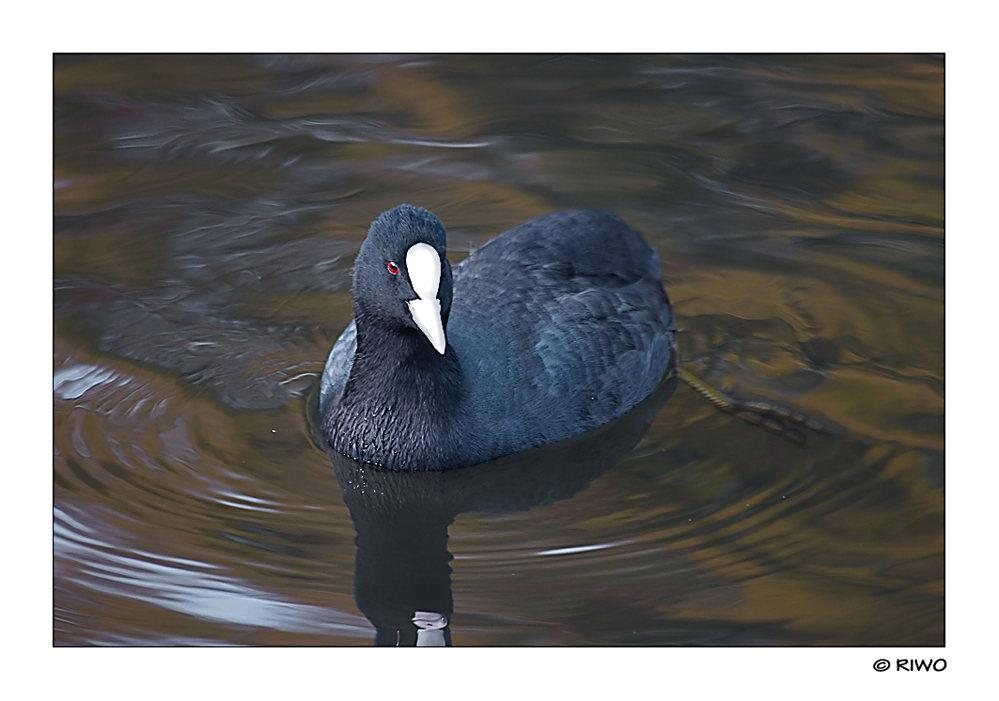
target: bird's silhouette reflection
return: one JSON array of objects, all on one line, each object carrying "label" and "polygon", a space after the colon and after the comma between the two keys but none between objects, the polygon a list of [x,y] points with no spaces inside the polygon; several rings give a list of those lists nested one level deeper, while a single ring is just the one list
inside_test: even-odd
[{"label": "bird's silhouette reflection", "polygon": [[357,534],[353,593],[359,609],[376,627],[376,645],[451,645],[450,622],[453,610],[448,528],[458,514],[471,512],[511,513],[568,499],[588,486],[636,445],[674,392],[678,380],[673,366],[653,394],[625,415],[594,430],[560,442],[542,446],[471,467],[437,472],[397,472],[357,462],[333,451],[320,436],[316,438],[329,454]]}]

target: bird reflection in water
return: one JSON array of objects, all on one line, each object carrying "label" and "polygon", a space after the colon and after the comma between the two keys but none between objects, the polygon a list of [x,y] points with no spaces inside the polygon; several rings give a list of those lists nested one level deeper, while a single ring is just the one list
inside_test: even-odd
[{"label": "bird reflection in water", "polygon": [[332,451],[320,435],[315,436],[330,457],[356,532],[354,595],[358,608],[376,628],[375,645],[422,646],[451,645],[450,623],[453,612],[450,563],[452,556],[447,550],[448,528],[461,513],[512,513],[565,500],[588,487],[593,480],[608,470],[639,442],[674,391],[678,380],[673,365],[654,393],[624,416],[584,434],[470,467],[438,472],[397,472],[357,462]]}]

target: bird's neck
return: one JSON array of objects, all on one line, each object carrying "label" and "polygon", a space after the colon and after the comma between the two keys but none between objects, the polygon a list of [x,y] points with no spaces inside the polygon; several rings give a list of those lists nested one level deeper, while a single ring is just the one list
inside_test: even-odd
[{"label": "bird's neck", "polygon": [[407,379],[422,392],[448,391],[452,384],[457,385],[460,376],[458,360],[452,348],[448,346],[444,354],[439,353],[420,330],[388,323],[383,320],[369,319],[365,314],[357,314],[356,319],[356,353],[349,380],[360,382],[368,380],[381,386],[391,374],[395,383]]},{"label": "bird's neck", "polygon": [[357,346],[350,375],[337,405],[327,421],[334,449],[355,459],[397,469],[422,470],[447,468],[457,454],[462,434],[461,377],[458,359],[450,346],[443,355],[438,353],[419,330],[372,323],[358,315],[357,320]]}]

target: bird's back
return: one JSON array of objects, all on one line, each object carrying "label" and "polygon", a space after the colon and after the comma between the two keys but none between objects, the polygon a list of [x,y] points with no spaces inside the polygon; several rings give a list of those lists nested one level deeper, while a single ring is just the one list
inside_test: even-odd
[{"label": "bird's back", "polygon": [[673,350],[674,333],[669,301],[659,281],[658,254],[620,219],[602,212],[567,211],[527,222],[492,240],[454,269],[454,303],[448,323],[448,341],[459,355],[465,391],[463,409],[470,422],[468,437],[483,454],[496,455],[567,438],[610,421],[638,404],[653,391],[664,376]]}]

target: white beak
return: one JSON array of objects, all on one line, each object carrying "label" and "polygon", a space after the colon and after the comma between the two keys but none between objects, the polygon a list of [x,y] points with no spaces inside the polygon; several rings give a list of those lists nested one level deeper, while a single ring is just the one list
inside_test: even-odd
[{"label": "white beak", "polygon": [[407,302],[411,314],[417,326],[425,335],[438,353],[445,354],[446,342],[441,315],[440,302],[438,296],[441,273],[441,260],[436,250],[430,245],[423,243],[417,243],[408,250],[406,256],[406,266],[412,286],[419,298]]}]

